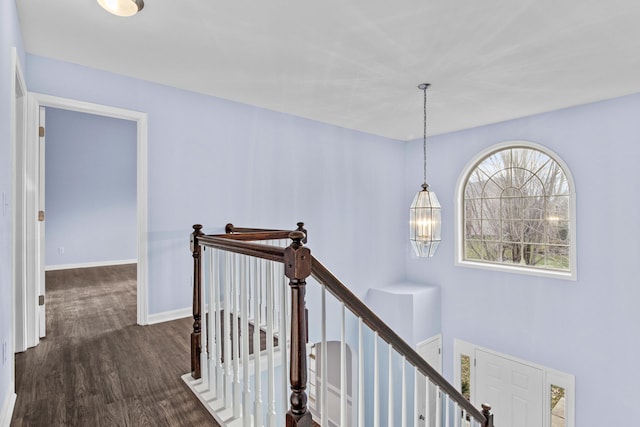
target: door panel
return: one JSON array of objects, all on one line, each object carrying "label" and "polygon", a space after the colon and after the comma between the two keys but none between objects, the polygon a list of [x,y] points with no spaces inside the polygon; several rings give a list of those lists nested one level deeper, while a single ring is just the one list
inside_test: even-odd
[{"label": "door panel", "polygon": [[476,350],[476,402],[488,402],[492,405],[495,424],[516,427],[539,427],[543,425],[543,370],[480,350]]},{"label": "door panel", "polygon": [[[418,426],[427,426],[436,425],[436,406],[440,399],[440,395],[436,400],[436,387],[431,383],[429,383],[429,407],[427,412],[426,383],[423,381],[424,377],[420,376],[421,380],[417,385],[418,406],[417,407]],[[417,344],[417,353],[439,373],[442,372],[441,336],[439,335]]]}]

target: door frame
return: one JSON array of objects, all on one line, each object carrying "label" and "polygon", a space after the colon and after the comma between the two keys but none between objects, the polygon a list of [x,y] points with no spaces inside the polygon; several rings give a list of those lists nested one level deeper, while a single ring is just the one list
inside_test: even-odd
[{"label": "door frame", "polygon": [[470,372],[470,401],[474,406],[479,407],[482,402],[477,402],[476,394],[477,382],[475,361],[476,357],[476,351],[481,351],[515,362],[534,368],[542,370],[543,374],[543,427],[550,427],[550,422],[551,406],[550,401],[551,397],[550,392],[551,385],[562,387],[565,391],[565,412],[567,416],[565,423],[565,427],[575,427],[575,376],[522,359],[487,348],[479,346],[456,338],[454,340],[453,364],[454,368],[454,387],[461,392],[461,376],[460,359],[462,355],[468,355],[471,359]]},{"label": "door frame", "polygon": [[[39,113],[40,107],[49,107],[132,121],[136,122],[137,156],[137,295],[137,324],[142,325],[148,324],[148,190],[148,117],[146,113],[33,92],[29,92],[28,103],[28,141],[32,147],[37,147],[39,143]],[[45,260],[40,257],[37,250],[26,255],[34,265],[36,273],[36,281],[28,285],[30,300],[37,304],[38,296],[37,290],[43,289]],[[37,211],[41,209],[38,205],[38,188],[31,197],[33,201],[28,209],[28,228],[32,229],[38,242],[36,248],[45,243],[38,238],[38,228]],[[27,155],[27,179],[37,183],[39,165],[38,150],[32,149]],[[28,324],[33,326],[29,332],[30,346],[37,345],[39,340],[37,312]]]},{"label": "door frame", "polygon": [[[12,176],[12,188],[11,205],[12,209],[11,268],[12,297],[11,301],[12,313],[13,353],[27,350],[27,301],[26,297],[27,269],[27,215],[26,208],[27,188],[25,171],[27,160],[27,117],[28,91],[17,50],[14,46],[11,50],[11,68],[12,72],[10,112],[10,138],[12,150],[11,160]],[[18,243],[22,239],[21,258],[21,265],[17,267]],[[18,91],[21,95],[22,103],[18,104]],[[17,268],[21,269],[21,274],[16,273]],[[22,180],[16,179],[22,174]],[[18,158],[22,160],[18,166]],[[19,181],[23,184],[18,188]],[[12,371],[14,365],[12,356]],[[17,228],[19,223],[21,229]],[[20,279],[18,284],[18,275]]]}]

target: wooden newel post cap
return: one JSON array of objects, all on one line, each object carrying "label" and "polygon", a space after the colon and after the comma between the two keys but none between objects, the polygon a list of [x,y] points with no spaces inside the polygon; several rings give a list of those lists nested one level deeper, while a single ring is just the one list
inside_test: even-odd
[{"label": "wooden newel post cap", "polygon": [[233,233],[234,227],[235,226],[231,223],[229,223],[225,225],[225,232],[226,234],[230,234]]},{"label": "wooden newel post cap", "polygon": [[306,244],[307,242],[308,235],[307,231],[304,227],[304,222],[298,222],[297,225],[298,228],[295,230],[298,231],[303,232],[305,235],[303,239],[302,238],[302,243]]},{"label": "wooden newel post cap", "polygon": [[294,243],[301,244],[302,241],[305,237],[305,233],[301,231],[294,231],[290,233],[289,232],[289,237]]},{"label": "wooden newel post cap", "polygon": [[486,421],[484,425],[484,426],[489,427],[494,427],[493,419],[494,417],[492,413],[491,415],[491,407],[489,404],[483,403],[482,405],[481,403],[482,411],[482,415],[485,417]]},{"label": "wooden newel post cap", "polygon": [[194,231],[198,232],[204,227],[200,224],[194,224],[193,227]]},{"label": "wooden newel post cap", "polygon": [[285,272],[286,277],[292,280],[300,280],[304,281],[311,273],[311,256],[310,249],[303,246],[302,241],[305,237],[304,233],[300,231],[294,231],[289,234],[289,238],[294,241],[285,250],[284,256]]}]

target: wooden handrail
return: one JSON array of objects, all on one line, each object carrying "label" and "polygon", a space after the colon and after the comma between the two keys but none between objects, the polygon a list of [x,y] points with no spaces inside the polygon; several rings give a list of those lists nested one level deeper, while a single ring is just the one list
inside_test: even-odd
[{"label": "wooden handrail", "polygon": [[327,290],[331,293],[357,316],[361,318],[367,326],[378,333],[379,337],[394,347],[398,353],[404,357],[424,375],[428,378],[470,415],[483,425],[487,425],[487,418],[476,408],[441,375],[431,366],[405,341],[371,310],[320,262],[312,254],[312,277],[325,286]]},{"label": "wooden handrail", "polygon": [[230,239],[225,235],[206,235],[197,238],[198,243],[205,246],[240,254],[278,262],[284,262],[284,249],[286,248],[281,247],[235,240],[236,239]]},{"label": "wooden handrail", "polygon": [[[292,392],[291,409],[287,415],[287,426],[310,426],[310,415],[306,407],[306,356],[304,346],[308,333],[299,326],[307,323],[304,297],[305,277],[310,274],[331,293],[400,354],[444,392],[472,417],[478,421],[482,427],[493,427],[493,417],[490,405],[482,404],[482,412],[476,408],[466,399],[440,374],[432,367],[407,343],[356,296],[302,245],[306,239],[306,231],[303,223],[299,223],[296,231],[271,230],[252,228],[237,228],[230,224],[225,227],[226,234],[204,235],[201,225],[195,225],[191,236],[194,261],[194,333],[192,333],[192,375],[196,378],[200,378],[200,332],[201,266],[201,246],[209,247],[277,262],[285,263],[285,275],[289,278],[292,291],[292,314],[297,313],[292,319],[291,354],[292,359],[291,380]],[[290,237],[294,242],[286,248],[249,242],[259,240],[281,239]]]},{"label": "wooden handrail", "polygon": [[[240,227],[236,227],[229,222],[225,227],[226,236],[240,240],[264,240],[285,239],[289,239],[289,235],[293,230],[289,231],[285,230],[268,229]],[[304,238],[302,239],[302,243],[307,244],[308,233],[304,226],[304,222],[298,222],[296,231],[300,231],[304,233]]]}]

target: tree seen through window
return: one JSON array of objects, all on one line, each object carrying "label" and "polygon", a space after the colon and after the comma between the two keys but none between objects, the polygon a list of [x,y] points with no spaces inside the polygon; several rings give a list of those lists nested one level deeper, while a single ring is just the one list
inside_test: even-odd
[{"label": "tree seen through window", "polygon": [[464,189],[463,211],[464,241],[464,260],[515,265],[569,272],[571,255],[570,210],[571,191],[567,177],[560,164],[542,151],[527,147],[510,147],[490,154],[478,163],[468,176]]}]

